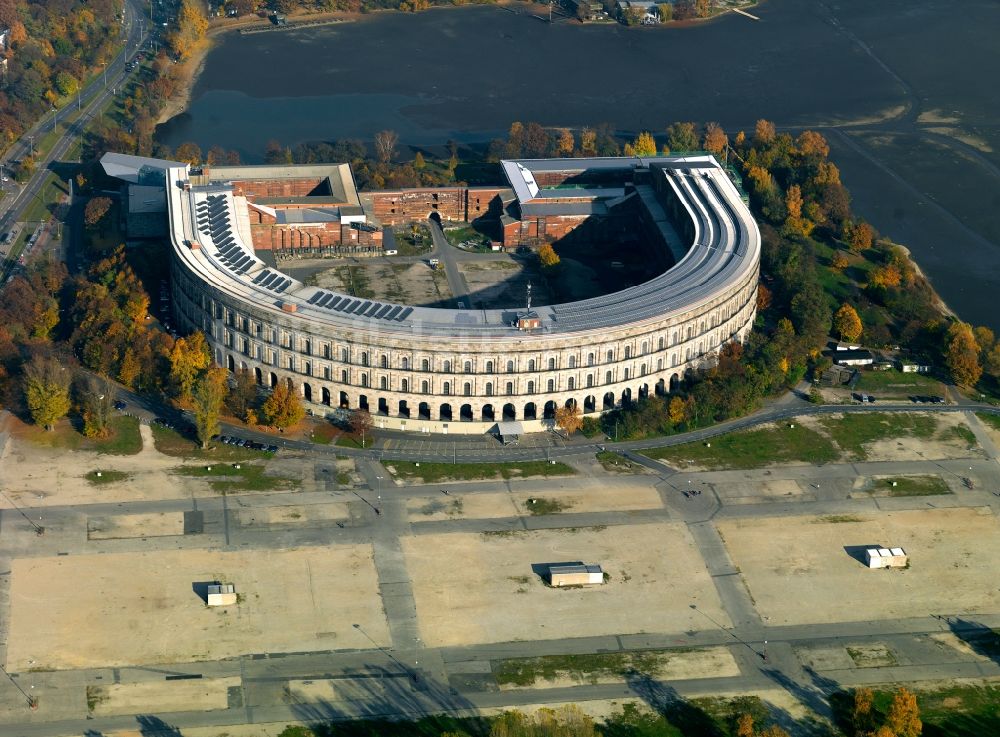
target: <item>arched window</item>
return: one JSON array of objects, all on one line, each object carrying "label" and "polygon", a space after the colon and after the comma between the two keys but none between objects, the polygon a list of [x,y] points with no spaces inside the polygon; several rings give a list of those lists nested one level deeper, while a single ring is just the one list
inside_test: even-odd
[{"label": "arched window", "polygon": [[450,373],[452,369],[452,364],[450,360],[445,360],[443,363],[443,372],[448,373]]},{"label": "arched window", "polygon": [[388,356],[383,354],[380,358],[380,365],[382,369],[388,368]]},{"label": "arched window", "polygon": [[369,355],[366,351],[361,353],[361,362],[362,366],[368,366],[369,364]]},{"label": "arched window", "polygon": [[605,384],[609,384],[612,383],[612,374],[611,370],[606,372],[605,380]]},{"label": "arched window", "polygon": [[556,367],[556,359],[554,358],[549,358],[548,365],[549,370],[554,370]]},{"label": "arched window", "polygon": [[451,386],[450,382],[444,382],[443,387],[443,391],[442,393],[447,396],[451,394]]},{"label": "arched window", "polygon": [[429,361],[428,359],[424,358],[421,363],[421,370],[426,372],[430,370],[430,366]]},{"label": "arched window", "polygon": [[528,363],[528,371],[535,371],[535,359],[530,359]]},{"label": "arched window", "polygon": [[348,371],[346,370],[342,370],[341,373],[341,381],[344,385],[349,383],[348,376]]},{"label": "arched window", "polygon": [[404,371],[409,369],[409,361],[408,357],[402,357],[401,362],[401,367]]},{"label": "arched window", "polygon": [[388,382],[387,377],[383,376],[381,377],[380,378],[380,387],[383,391],[388,389]]},{"label": "arched window", "polygon": [[429,382],[425,380],[421,382],[421,393],[426,394],[430,393],[429,392]]},{"label": "arched window", "polygon": [[490,374],[493,373],[494,369],[494,361],[490,360],[486,362],[486,373]]},{"label": "arched window", "polygon": [[344,363],[350,363],[350,358],[349,351],[346,347],[341,350],[341,361]]},{"label": "arched window", "polygon": [[570,390],[574,390],[575,388],[575,377],[569,377],[567,381],[567,389]]},{"label": "arched window", "polygon": [[661,336],[658,340],[658,350],[664,350],[665,346],[665,341],[664,337]]},{"label": "arched window", "polygon": [[611,362],[613,362],[614,358],[614,354],[613,350],[608,350],[606,356],[606,361],[610,363]]},{"label": "arched window", "polygon": [[507,373],[513,373],[514,371],[514,361],[510,360],[507,363],[507,370],[506,368]]},{"label": "arched window", "polygon": [[628,369],[627,366],[624,370],[624,375],[623,379],[627,381],[630,377],[629,367]]},{"label": "arched window", "polygon": [[463,390],[464,396],[471,396],[472,392],[472,387],[471,383],[467,382],[464,385]]},{"label": "arched window", "polygon": [[624,356],[625,360],[627,360],[631,358],[631,349],[630,345],[625,347]]},{"label": "arched window", "polygon": [[587,363],[588,366],[593,366],[595,361],[595,354],[592,352],[588,354]]},{"label": "arched window", "polygon": [[493,396],[493,386],[492,382],[487,382],[485,388],[485,392],[486,396]]},{"label": "arched window", "polygon": [[535,382],[533,381],[529,381],[527,387],[527,391],[530,395],[535,393]]},{"label": "arched window", "polygon": [[514,386],[513,382],[507,382],[506,385],[506,395],[510,396],[514,394]]},{"label": "arched window", "polygon": [[588,374],[586,378],[586,385],[588,388],[593,386],[593,378],[594,378],[592,374]]},{"label": "arched window", "polygon": [[547,386],[547,391],[550,392],[554,392],[555,390],[555,383],[554,379],[548,379]]},{"label": "arched window", "polygon": [[464,364],[464,372],[467,373],[472,373],[472,362],[467,360]]},{"label": "arched window", "polygon": [[404,392],[408,392],[409,390],[408,379],[402,379],[401,382],[401,391]]},{"label": "arched window", "polygon": [[575,355],[571,355],[568,360],[569,368],[574,369],[572,368],[576,368],[576,357]]},{"label": "arched window", "polygon": [[364,387],[368,387],[369,383],[369,379],[368,375],[363,373],[361,376],[361,386]]}]

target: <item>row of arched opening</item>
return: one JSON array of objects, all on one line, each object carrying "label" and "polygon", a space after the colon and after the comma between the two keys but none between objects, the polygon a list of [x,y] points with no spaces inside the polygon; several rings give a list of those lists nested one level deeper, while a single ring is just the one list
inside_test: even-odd
[{"label": "row of arched opening", "polygon": [[[321,387],[317,394],[310,383],[306,382],[301,385],[305,401],[348,409],[361,409],[380,416],[394,416],[407,419],[472,422],[477,421],[489,422],[523,420],[554,419],[558,404],[553,399],[544,403],[526,402],[520,408],[512,402],[501,404],[486,403],[477,411],[471,403],[455,404],[450,402],[436,403],[422,401],[418,403],[407,400],[392,401],[384,397],[370,397],[365,394],[358,395],[356,405],[346,391],[340,391],[335,395],[328,387]],[[591,394],[584,397],[580,409],[585,414],[610,410],[627,405],[649,394],[649,384],[641,384],[634,395],[632,388],[626,388],[619,394],[607,392],[600,397]],[[671,377],[669,389],[665,380],[661,378],[653,388],[655,394],[662,395],[676,391],[679,385],[679,378],[676,374]],[[267,385],[274,389],[279,380],[276,373],[270,372],[265,376],[260,367],[253,369],[257,383],[263,385],[266,377]],[[579,403],[572,398],[565,401],[565,406],[572,407]],[[233,360],[230,356],[230,369]]]}]

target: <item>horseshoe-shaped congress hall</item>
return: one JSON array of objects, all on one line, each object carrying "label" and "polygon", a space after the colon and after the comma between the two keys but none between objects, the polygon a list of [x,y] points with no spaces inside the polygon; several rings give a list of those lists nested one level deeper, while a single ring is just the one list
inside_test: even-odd
[{"label": "horseshoe-shaped congress hall", "polygon": [[[582,158],[502,161],[508,187],[447,187],[358,193],[349,165],[195,167],[176,162],[106,153],[104,169],[142,191],[128,200],[165,190],[160,208],[171,247],[170,288],[174,321],[181,332],[203,331],[219,366],[249,369],[265,387],[290,379],[317,416],[344,408],[369,410],[375,427],[431,433],[483,433],[503,422],[518,422],[525,433],[551,427],[557,407],[577,405],[584,415],[595,415],[652,393],[669,394],[689,371],[706,365],[726,342],[745,340],[755,320],[761,236],[737,184],[713,156]],[[494,248],[515,251],[562,239],[584,223],[627,249],[641,247],[654,254],[646,281],[592,298],[560,304],[510,306],[506,309],[446,309],[363,298],[297,281],[275,267],[272,251],[358,257],[382,256],[382,227],[430,218],[443,221],[492,217],[503,239]],[[593,228],[604,221],[615,227]]]}]

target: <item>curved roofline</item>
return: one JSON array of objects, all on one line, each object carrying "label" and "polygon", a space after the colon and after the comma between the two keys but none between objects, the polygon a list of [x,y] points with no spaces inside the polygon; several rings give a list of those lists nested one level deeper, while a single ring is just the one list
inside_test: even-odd
[{"label": "curved roofline", "polygon": [[[672,267],[643,283],[619,291],[576,302],[534,307],[534,312],[541,320],[541,327],[526,333],[513,328],[517,308],[486,310],[452,310],[354,298],[343,293],[307,286],[271,267],[255,257],[245,205],[226,184],[192,185],[187,165],[166,167],[167,203],[172,245],[178,257],[207,284],[261,309],[288,317],[304,317],[320,328],[369,331],[413,339],[445,336],[470,340],[524,340],[578,335],[583,332],[660,320],[674,312],[679,316],[725,295],[759,268],[760,238],[758,227],[731,180],[713,156],[661,157],[645,161],[654,177],[663,177],[692,220],[695,239],[687,248],[666,215],[656,221],[673,252],[684,254]],[[643,161],[634,159],[601,159],[602,166],[612,168],[616,162]],[[562,168],[579,169],[581,160],[568,159]]]}]

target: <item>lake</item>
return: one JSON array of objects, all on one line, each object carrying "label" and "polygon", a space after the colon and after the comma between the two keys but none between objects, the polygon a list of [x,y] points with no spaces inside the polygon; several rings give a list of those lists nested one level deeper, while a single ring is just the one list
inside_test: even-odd
[{"label": "lake", "polygon": [[437,146],[449,139],[478,144],[504,132],[514,120],[573,127],[609,122],[625,134],[645,129],[661,132],[674,120],[718,121],[732,134],[763,116],[788,129],[814,128],[825,132],[858,211],[891,238],[908,246],[945,301],[966,320],[1000,329],[1000,317],[989,296],[1000,291],[1000,96],[992,93],[1000,68],[1000,47],[993,36],[1000,23],[1000,4],[989,0],[968,0],[959,6],[927,0],[834,1],[772,0],[753,10],[760,22],[732,14],[712,22],[685,28],[631,28],[546,22],[493,6],[439,9],[417,14],[378,13],[353,23],[282,32],[223,36],[208,56],[187,112],[160,128],[159,138],[171,146],[187,141],[238,149],[248,162],[259,161],[268,139],[286,144],[351,137],[369,139],[375,131],[391,127],[409,146]]}]

